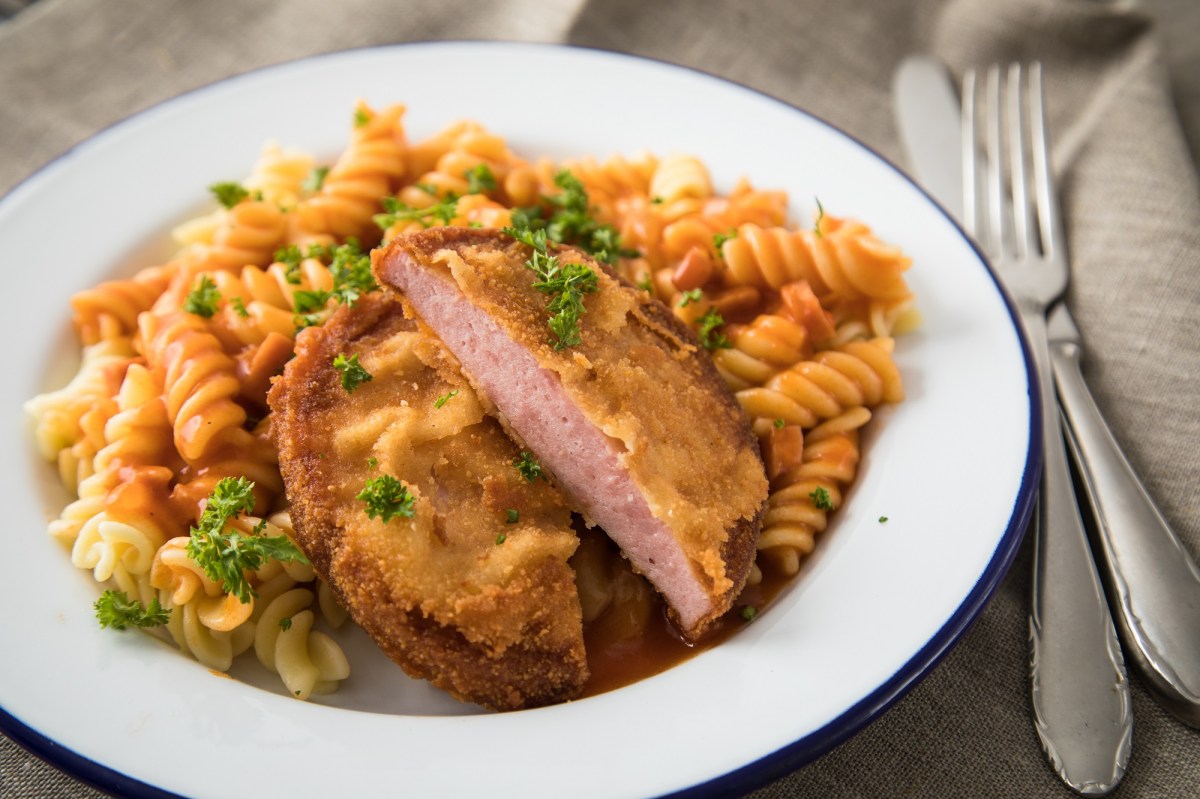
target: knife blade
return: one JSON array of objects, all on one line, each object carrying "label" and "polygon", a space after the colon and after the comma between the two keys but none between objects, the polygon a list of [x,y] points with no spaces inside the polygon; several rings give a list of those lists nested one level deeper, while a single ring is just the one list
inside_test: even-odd
[{"label": "knife blade", "polygon": [[961,125],[958,96],[943,65],[932,57],[914,56],[904,60],[894,75],[893,95],[899,131],[905,150],[920,182],[956,220],[961,220],[963,212],[962,192],[963,182],[961,154]]},{"label": "knife blade", "polygon": [[[1081,336],[1065,304],[1060,302],[1048,315],[1051,356],[1069,444],[1096,522],[1098,565],[1125,650],[1143,673],[1156,699],[1176,717],[1194,727],[1200,726],[1200,571],[1153,502],[1121,450],[1088,389],[1080,370]],[[894,100],[902,138],[917,178],[958,220],[962,211],[960,104],[943,64],[925,55],[907,58],[896,72]]]}]

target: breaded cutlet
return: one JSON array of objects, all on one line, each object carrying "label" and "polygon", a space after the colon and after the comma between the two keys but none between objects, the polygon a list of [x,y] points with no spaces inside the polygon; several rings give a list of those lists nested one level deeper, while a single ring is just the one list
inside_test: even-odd
[{"label": "breaded cutlet", "polygon": [[537,277],[525,264],[532,250],[498,230],[434,228],[398,237],[372,254],[377,281],[401,293],[458,358],[468,378],[514,436],[523,441],[551,471],[588,523],[601,526],[634,566],[663,595],[682,634],[696,640],[730,606],[743,587],[753,562],[768,486],[757,444],[746,417],[691,332],[659,302],[619,278],[609,267],[572,248],[553,248],[561,264],[580,263],[596,273],[597,291],[584,295],[579,344],[557,349],[547,325],[547,295],[534,287]]},{"label": "breaded cutlet", "polygon": [[[543,479],[527,480],[513,465],[520,452],[495,419],[487,416],[455,359],[428,329],[406,316],[401,301],[383,293],[372,293],[297,338],[296,355],[269,391],[274,429],[298,543],[359,625],[410,675],[426,679],[460,699],[503,711],[561,702],[577,695],[587,679],[580,605],[569,558],[578,545],[565,496]],[[403,483],[415,498],[412,517],[370,518],[360,494],[369,480],[387,475]],[[349,392],[334,361],[339,356],[357,359],[372,377]]]}]

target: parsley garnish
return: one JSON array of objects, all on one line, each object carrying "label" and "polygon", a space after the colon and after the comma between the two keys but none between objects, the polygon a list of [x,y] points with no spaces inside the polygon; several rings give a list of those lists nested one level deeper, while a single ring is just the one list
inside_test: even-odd
[{"label": "parsley garnish", "polygon": [[374,456],[369,457],[367,462],[369,470],[374,470],[378,465],[378,461]]},{"label": "parsley garnish", "polygon": [[344,244],[333,249],[330,273],[333,279],[333,287],[329,295],[342,304],[352,306],[362,294],[376,291],[379,287],[372,274],[369,254],[361,251],[356,240],[350,239]]},{"label": "parsley garnish", "polygon": [[534,230],[540,229],[545,227],[545,222],[541,217],[541,210],[536,206],[522,208],[522,207],[513,208],[510,213],[511,225],[514,229],[523,230],[525,229]]},{"label": "parsley garnish", "polygon": [[821,222],[823,221],[825,214],[824,209],[818,197],[814,197],[818,210],[818,214],[814,222],[813,231],[816,237],[820,238],[824,235],[821,230]]},{"label": "parsley garnish", "polygon": [[506,510],[506,524],[514,524],[520,521],[520,512],[516,509],[510,508]]},{"label": "parsley garnish", "polygon": [[230,209],[249,197],[251,193],[238,182],[219,182],[209,186],[209,190],[223,207]]},{"label": "parsley garnish", "polygon": [[636,286],[646,292],[653,294],[653,282],[651,276],[647,273],[644,278],[636,283]]},{"label": "parsley garnish", "polygon": [[782,418],[778,418],[774,420],[773,424],[776,429],[781,429],[785,427],[787,422]]},{"label": "parsley garnish", "polygon": [[353,119],[355,128],[361,128],[366,126],[372,119],[372,115],[367,109],[360,107],[355,110]]},{"label": "parsley garnish", "polygon": [[439,396],[434,403],[435,408],[439,409],[443,407],[448,401],[459,393],[458,390],[452,390],[444,395]]},{"label": "parsley garnish", "polygon": [[713,239],[713,245],[716,251],[720,254],[723,244],[727,241],[738,237],[738,230],[735,228],[730,228],[727,232],[714,234]]},{"label": "parsley garnish", "polygon": [[504,543],[507,538],[506,534],[502,532],[502,533],[498,534],[495,540],[495,545],[500,545]]},{"label": "parsley garnish", "polygon": [[118,630],[123,630],[130,626],[146,628],[164,625],[168,622],[170,610],[163,608],[157,598],[152,599],[148,606],[144,607],[137,601],[130,600],[125,592],[116,590],[105,590],[94,604],[96,616],[102,628],[111,627]]},{"label": "parsley garnish", "polygon": [[322,320],[318,314],[308,314],[306,315],[294,315],[293,319],[294,325],[294,334],[297,335],[307,327],[314,326],[321,324]]},{"label": "parsley garnish", "polygon": [[699,320],[699,338],[702,345],[706,350],[725,349],[732,348],[732,342],[722,333],[717,329],[724,325],[724,320],[720,313],[714,308],[710,308]]},{"label": "parsley garnish", "polygon": [[656,195],[650,199],[651,204],[664,204],[664,198],[660,196]]},{"label": "parsley garnish", "polygon": [[613,265],[619,256],[625,255],[634,256],[636,252],[621,250],[618,232],[612,225],[601,224],[592,216],[587,193],[581,181],[568,170],[561,170],[555,175],[554,182],[562,191],[545,199],[555,208],[548,221],[543,220],[539,208],[514,209],[511,216],[513,228],[545,229],[550,240],[559,243],[576,245],[600,261]]},{"label": "parsley garnish", "polygon": [[248,318],[250,314],[240,296],[235,296],[229,300],[229,303],[232,307],[237,315],[242,318]]},{"label": "parsley garnish", "polygon": [[187,295],[182,310],[210,319],[217,311],[221,296],[214,281],[208,275],[202,275],[196,287]]},{"label": "parsley garnish", "polygon": [[466,171],[464,175],[468,181],[468,194],[484,194],[497,188],[497,182],[495,177],[487,163],[481,163]]},{"label": "parsley garnish", "polygon": [[330,296],[330,293],[320,290],[298,290],[293,293],[293,299],[294,309],[296,313],[301,315],[313,312],[324,307]]},{"label": "parsley garnish", "polygon": [[438,188],[435,183],[427,182],[423,183],[414,183],[413,186],[432,196],[436,197],[438,194]]},{"label": "parsley garnish", "polygon": [[826,488],[819,486],[808,495],[817,509],[825,511],[833,511],[835,508],[830,495]]},{"label": "parsley garnish", "polygon": [[330,168],[326,165],[312,168],[302,184],[302,190],[309,192],[315,192],[320,191],[329,172]]},{"label": "parsley garnish", "polygon": [[382,201],[385,212],[374,216],[373,220],[380,229],[386,230],[391,227],[398,221],[404,220],[417,221],[427,228],[438,221],[445,225],[450,223],[457,214],[458,197],[451,197],[423,208],[414,207],[400,202],[394,197],[385,197]]},{"label": "parsley garnish", "polygon": [[276,251],[274,255],[274,261],[283,264],[285,268],[285,281],[292,285],[299,285],[301,281],[299,269],[304,256],[299,247],[294,244]]},{"label": "parsley garnish", "polygon": [[880,516],[878,520],[879,523],[884,523],[888,522],[888,517],[886,516]]},{"label": "parsley garnish", "polygon": [[379,517],[385,523],[395,516],[412,518],[415,512],[414,508],[415,498],[404,484],[390,475],[382,475],[368,480],[363,489],[356,498],[366,503],[366,511],[369,518]]},{"label": "parsley garnish", "polygon": [[[362,294],[374,291],[379,288],[371,273],[369,254],[362,253],[356,240],[350,238],[345,244],[329,249],[310,249],[308,257],[326,256],[331,258],[329,269],[334,284],[329,291],[317,290],[296,290],[292,296],[297,329],[320,323],[320,319],[314,312],[322,309],[331,298],[344,305],[353,306]],[[296,254],[281,251],[275,255],[292,256]]]},{"label": "parsley garnish", "polygon": [[517,470],[530,484],[540,477],[544,480],[546,479],[543,468],[533,457],[528,451],[522,451],[519,455],[514,458],[512,462],[514,466]]},{"label": "parsley garnish", "polygon": [[280,628],[285,631],[290,630],[292,625],[292,621],[291,617],[285,617],[280,619],[278,623]]},{"label": "parsley garnish", "polygon": [[685,307],[693,302],[699,302],[703,297],[702,289],[696,288],[683,292],[679,307]]},{"label": "parsley garnish", "polygon": [[579,319],[586,310],[583,303],[584,294],[595,292],[598,287],[598,278],[592,270],[578,263],[562,264],[558,256],[548,255],[547,232],[543,229],[534,230],[506,227],[502,231],[534,249],[533,253],[524,265],[540,279],[532,285],[538,291],[550,295],[551,299],[547,307],[550,317],[548,324],[556,339],[552,342],[557,351],[580,343]]},{"label": "parsley garnish", "polygon": [[191,528],[189,541],[186,550],[189,557],[203,568],[210,579],[224,584],[226,590],[244,603],[257,594],[248,582],[245,572],[257,570],[268,560],[309,562],[286,535],[271,537],[252,535],[247,536],[238,531],[225,533],[226,524],[241,513],[252,511],[255,501],[252,491],[254,483],[243,477],[235,478],[226,477],[219,482],[208,499],[197,526]]},{"label": "parsley garnish", "polygon": [[757,616],[758,612],[757,608],[751,604],[744,606],[740,615],[744,621],[749,622],[753,620]]},{"label": "parsley garnish", "polygon": [[343,354],[339,353],[333,360],[332,365],[341,372],[341,382],[345,390],[349,393],[353,393],[362,383],[371,381],[374,377],[359,362],[359,357],[357,352],[348,358]]}]

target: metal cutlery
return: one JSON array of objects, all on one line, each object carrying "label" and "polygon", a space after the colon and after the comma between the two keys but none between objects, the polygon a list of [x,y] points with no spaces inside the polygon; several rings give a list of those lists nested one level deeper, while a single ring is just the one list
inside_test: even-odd
[{"label": "metal cutlery", "polygon": [[[1043,423],[1043,474],[1035,525],[1033,594],[1030,622],[1031,656],[1031,691],[1035,728],[1052,767],[1072,789],[1088,795],[1103,795],[1115,788],[1125,773],[1130,752],[1132,725],[1131,704],[1123,660],[1073,490],[1055,395],[1046,314],[1067,288],[1068,271],[1056,201],[1049,170],[1040,65],[1034,63],[1025,77],[1019,65],[1012,65],[1005,76],[998,66],[988,69],[983,97],[977,104],[976,73],[969,70],[964,77],[962,102],[963,220],[967,228],[989,255],[1015,302],[1035,360]],[[986,156],[981,164],[976,140],[981,122]]]},{"label": "metal cutlery", "polygon": [[1086,386],[1080,370],[1080,335],[1064,304],[1059,304],[1050,314],[1048,327],[1050,348],[1061,404],[1066,418],[1068,436],[1096,522],[1096,537],[1111,606],[1126,652],[1138,666],[1162,705],[1187,724],[1200,727],[1200,570],[1153,503],[1122,452]]},{"label": "metal cutlery", "polygon": [[[1183,722],[1200,727],[1200,569],[1165,521],[1124,456],[1082,378],[1080,337],[1064,301],[1052,308],[1048,321],[1051,358],[1071,449],[1095,520],[1094,553],[1109,595],[1109,603],[1126,653],[1143,673],[1154,698]],[[945,158],[946,149],[961,149],[960,126],[944,120],[959,113],[959,104],[943,64],[930,57],[917,56],[906,59],[897,72],[896,92],[902,137],[921,182],[957,217],[961,212],[961,160]]]}]

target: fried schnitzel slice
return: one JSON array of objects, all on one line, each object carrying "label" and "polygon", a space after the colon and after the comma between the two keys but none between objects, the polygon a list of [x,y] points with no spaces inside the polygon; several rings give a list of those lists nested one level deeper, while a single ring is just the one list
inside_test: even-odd
[{"label": "fried schnitzel slice", "polygon": [[[399,300],[379,292],[361,297],[354,308],[343,308],[322,327],[307,329],[298,337],[296,355],[270,390],[269,403],[298,543],[359,625],[409,674],[430,681],[458,698],[503,711],[560,702],[575,697],[587,679],[580,604],[569,558],[578,545],[564,496],[544,480],[527,481],[513,465],[519,451],[494,418],[487,416],[455,359],[427,328],[407,317]],[[369,518],[367,502],[357,497],[371,479],[386,475],[402,482],[414,498],[411,517]],[[355,357],[370,376],[349,392],[334,359],[345,365]]]},{"label": "fried schnitzel slice", "polygon": [[670,311],[579,250],[556,250],[561,264],[580,263],[596,273],[597,291],[585,295],[579,344],[556,349],[547,326],[547,296],[535,288],[536,275],[525,265],[531,249],[499,231],[462,228],[433,228],[399,237],[372,256],[378,282],[401,292],[456,356],[483,399],[494,405],[503,424],[547,465],[589,523],[601,526],[635,567],[663,595],[682,634],[695,640],[730,606],[745,584],[753,559],[768,487],[756,441],[746,418],[692,334]]}]

